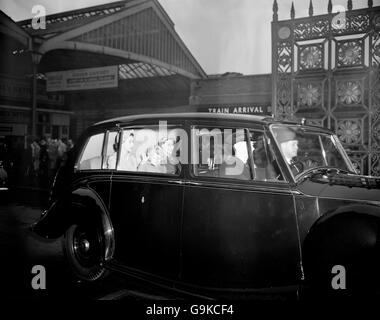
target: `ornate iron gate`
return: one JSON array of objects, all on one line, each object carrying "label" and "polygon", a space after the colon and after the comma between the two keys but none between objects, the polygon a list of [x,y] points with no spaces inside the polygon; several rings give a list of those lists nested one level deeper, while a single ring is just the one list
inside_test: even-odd
[{"label": "ornate iron gate", "polygon": [[328,4],[328,14],[313,16],[313,5],[311,0],[309,7],[309,17],[295,19],[295,11],[292,3],[290,20],[278,21],[278,9],[276,0],[273,5],[272,40],[272,106],[275,117],[285,119],[306,118],[308,123],[329,128],[335,131],[354,163],[363,174],[380,175],[380,6],[373,7],[373,1],[368,0],[368,8],[356,10],[352,10],[352,1],[348,0],[347,11],[334,14],[331,0]]}]

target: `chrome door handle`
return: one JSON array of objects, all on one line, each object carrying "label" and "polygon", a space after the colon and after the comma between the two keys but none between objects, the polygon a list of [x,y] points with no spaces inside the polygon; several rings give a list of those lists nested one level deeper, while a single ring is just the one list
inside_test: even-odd
[{"label": "chrome door handle", "polygon": [[190,185],[199,186],[203,184],[199,182],[190,181],[186,181],[188,182],[185,184]]},{"label": "chrome door handle", "polygon": [[181,185],[185,184],[186,183],[182,180],[172,180],[169,182]]}]

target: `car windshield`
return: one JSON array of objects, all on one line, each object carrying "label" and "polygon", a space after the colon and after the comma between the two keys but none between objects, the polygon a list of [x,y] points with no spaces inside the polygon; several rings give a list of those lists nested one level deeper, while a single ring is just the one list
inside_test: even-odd
[{"label": "car windshield", "polygon": [[296,178],[311,169],[321,167],[331,167],[349,172],[356,173],[352,164],[346,154],[337,137],[334,135],[322,132],[298,125],[272,125],[270,128],[285,161]]}]

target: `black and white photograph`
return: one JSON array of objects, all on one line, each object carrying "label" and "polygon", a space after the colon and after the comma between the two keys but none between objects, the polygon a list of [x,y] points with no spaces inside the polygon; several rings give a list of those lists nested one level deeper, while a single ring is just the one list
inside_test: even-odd
[{"label": "black and white photograph", "polygon": [[233,319],[242,312],[253,316],[253,306],[273,302],[288,303],[372,301],[380,302],[380,0],[0,0],[0,248],[1,300],[48,301],[118,300],[121,304],[139,305],[135,319],[212,318],[226,317]]}]

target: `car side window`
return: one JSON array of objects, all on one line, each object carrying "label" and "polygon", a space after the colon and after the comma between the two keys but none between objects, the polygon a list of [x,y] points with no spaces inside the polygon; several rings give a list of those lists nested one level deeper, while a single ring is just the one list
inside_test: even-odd
[{"label": "car side window", "polygon": [[102,153],[104,138],[104,133],[100,133],[92,136],[88,139],[85,147],[78,163],[78,170],[92,170],[101,169],[102,165]]},{"label": "car side window", "polygon": [[119,159],[117,165],[117,170],[122,171],[154,173],[177,175],[181,169],[181,164],[176,154],[180,143],[178,133],[179,128],[171,127],[166,130],[163,134],[157,125],[143,128],[127,128],[122,130],[121,137],[121,142]]},{"label": "car side window", "polygon": [[251,162],[249,158],[249,148],[247,136],[247,131],[244,129],[229,128],[207,127],[208,128],[193,127],[192,131],[193,173],[196,176],[221,178],[243,180],[252,180]]}]

